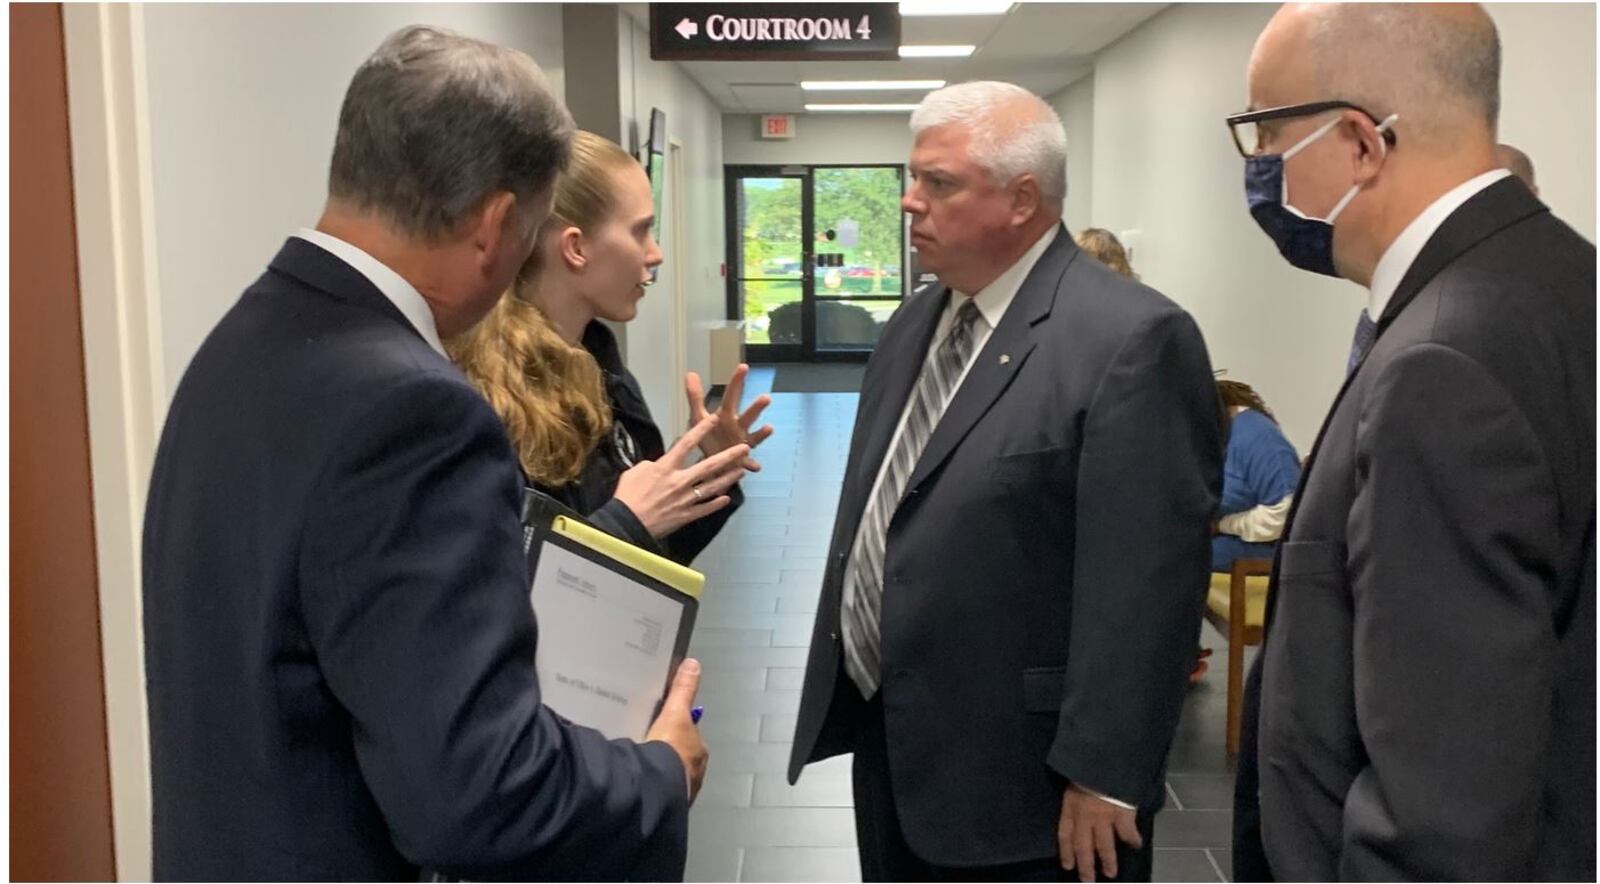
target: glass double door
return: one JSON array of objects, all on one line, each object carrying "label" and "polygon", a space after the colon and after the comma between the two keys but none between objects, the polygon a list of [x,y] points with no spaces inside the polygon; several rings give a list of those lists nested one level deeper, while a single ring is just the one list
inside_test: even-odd
[{"label": "glass double door", "polygon": [[747,359],[752,362],[861,361],[871,352],[886,322],[905,297],[905,222],[899,206],[904,184],[902,166],[731,166],[727,168],[729,317],[744,320]]}]

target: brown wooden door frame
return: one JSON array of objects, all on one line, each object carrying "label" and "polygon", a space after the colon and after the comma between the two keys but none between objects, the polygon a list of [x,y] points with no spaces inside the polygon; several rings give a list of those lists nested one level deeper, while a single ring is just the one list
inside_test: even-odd
[{"label": "brown wooden door frame", "polygon": [[11,5],[11,408],[11,878],[44,880],[113,879],[116,873],[92,485],[62,7],[53,5]]}]

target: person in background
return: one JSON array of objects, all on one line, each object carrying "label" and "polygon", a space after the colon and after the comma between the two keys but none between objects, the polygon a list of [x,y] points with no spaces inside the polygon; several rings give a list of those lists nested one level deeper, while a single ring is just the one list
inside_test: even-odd
[{"label": "person in background", "polygon": [[428,27],[406,27],[385,40],[353,75],[338,118],[326,206],[315,228],[297,232],[208,335],[185,372],[170,406],[150,481],[142,558],[152,786],[154,877],[158,880],[419,880],[420,869],[477,880],[682,880],[689,809],[704,775],[707,753],[690,715],[699,664],[685,660],[645,743],[612,739],[566,721],[543,705],[535,665],[537,640],[520,519],[522,479],[499,418],[447,359],[439,339],[463,332],[489,311],[527,258],[571,149],[573,121],[533,61],[521,53]]},{"label": "person in background", "polygon": [[[613,334],[601,320],[631,321],[663,255],[652,237],[653,208],[650,184],[640,164],[614,143],[586,130],[575,134],[571,164],[556,182],[553,212],[514,285],[483,322],[446,344],[450,354],[503,419],[529,482],[614,535],[687,565],[714,537],[743,499],[737,484],[745,471],[761,467],[744,453],[773,434],[770,426],[752,429],[771,399],[764,394],[741,413],[736,411],[749,368],[741,365],[731,378],[719,409],[708,414],[699,377],[691,372],[685,381],[693,419],[692,439],[669,453]],[[688,467],[682,463],[696,446],[706,457]]]},{"label": "person in background", "polygon": [[1135,280],[1139,278],[1132,268],[1125,247],[1111,231],[1100,228],[1085,228],[1076,235],[1075,239],[1079,247],[1114,271]]},{"label": "person in background", "polygon": [[1540,192],[1536,182],[1534,166],[1526,153],[1509,144],[1501,143],[1495,147],[1495,159],[1498,166],[1511,172],[1524,183],[1537,198]]},{"label": "person in background", "polygon": [[1301,472],[1299,457],[1277,423],[1275,416],[1251,387],[1241,382],[1223,379],[1217,381],[1218,392],[1231,423],[1224,465],[1224,479],[1216,536],[1212,539],[1212,572],[1227,572],[1237,558],[1272,558],[1275,542],[1280,538]]},{"label": "person in background", "polygon": [[1302,270],[1351,280],[1364,301],[1341,386],[1311,452],[1276,559],[1263,645],[1247,687],[1235,808],[1235,880],[1594,880],[1596,875],[1595,248],[1495,163],[1502,45],[1485,9],[1467,4],[1291,4],[1278,9],[1257,40],[1246,70],[1249,109],[1226,118],[1241,156],[1248,210],[1287,261]]},{"label": "person in background", "polygon": [[[1290,506],[1301,468],[1295,453],[1270,410],[1251,387],[1239,382],[1219,379],[1216,386],[1230,425],[1224,470],[1224,485],[1217,518],[1213,523],[1212,572],[1228,573],[1237,558],[1271,558]],[[1208,669],[1212,649],[1201,647],[1189,682],[1199,684]]]}]

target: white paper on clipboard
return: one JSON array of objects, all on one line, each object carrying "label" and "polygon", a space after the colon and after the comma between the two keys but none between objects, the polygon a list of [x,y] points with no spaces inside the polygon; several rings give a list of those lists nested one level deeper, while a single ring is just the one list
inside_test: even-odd
[{"label": "white paper on clipboard", "polygon": [[542,544],[532,582],[531,598],[539,628],[536,664],[544,704],[575,723],[598,729],[609,738],[644,739],[665,688],[684,611],[684,604],[648,585],[548,541]]}]

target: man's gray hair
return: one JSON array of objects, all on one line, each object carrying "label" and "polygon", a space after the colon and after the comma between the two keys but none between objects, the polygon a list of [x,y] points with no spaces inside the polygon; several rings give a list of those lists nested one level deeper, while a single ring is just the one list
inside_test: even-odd
[{"label": "man's gray hair", "polygon": [[1501,45],[1493,21],[1482,11],[1455,12],[1425,4],[1335,3],[1320,8],[1310,24],[1308,33],[1319,98],[1352,101],[1381,118],[1398,113],[1395,125],[1401,143],[1417,143],[1447,149],[1459,143],[1463,124],[1482,123],[1490,133],[1496,132],[1500,102]]},{"label": "man's gray hair", "polygon": [[1050,105],[1026,89],[1009,83],[993,81],[973,81],[945,87],[927,95],[912,115],[909,123],[914,136],[933,127],[957,125],[971,132],[971,159],[988,170],[996,183],[1003,186],[1027,172],[1038,182],[1045,205],[1059,206],[1066,196],[1066,134],[1058,115]]},{"label": "man's gray hair", "polygon": [[344,97],[331,166],[329,188],[331,197],[383,218],[400,232],[431,241],[451,233],[496,191],[510,192],[518,199],[523,235],[531,237],[532,214],[527,209],[535,196],[551,186],[569,160],[575,124],[538,67],[526,54],[431,27],[410,25],[387,38],[356,72]]}]

